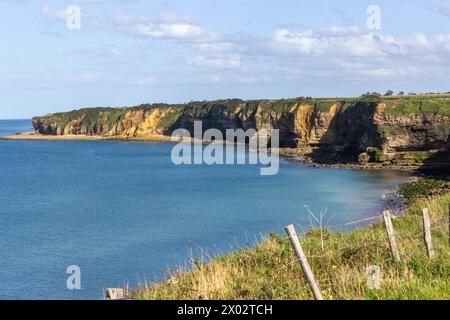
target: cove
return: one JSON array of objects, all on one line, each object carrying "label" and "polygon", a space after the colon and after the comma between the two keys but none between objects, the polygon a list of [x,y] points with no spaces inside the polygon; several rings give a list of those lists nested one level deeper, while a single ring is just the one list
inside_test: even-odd
[{"label": "cove", "polygon": [[[171,160],[172,144],[95,141],[0,141],[0,238],[2,258],[0,264],[1,299],[102,299],[104,287],[122,287],[128,281],[131,288],[138,288],[139,284],[161,281],[169,269],[174,270],[190,258],[190,252],[196,256],[218,254],[253,246],[265,235],[272,231],[283,234],[283,226],[293,223],[306,228],[309,224],[306,206],[315,213],[328,207],[326,219],[332,224],[340,224],[374,215],[383,208],[383,197],[398,184],[407,181],[409,177],[386,171],[364,171],[324,168],[319,169],[281,160],[279,174],[272,176],[261,176],[259,166],[235,165],[229,166],[187,165],[175,166]],[[79,265],[81,273],[81,290],[67,290],[67,266]],[[18,123],[0,122],[5,127],[4,131],[19,132],[11,126],[26,126],[29,120]]]}]

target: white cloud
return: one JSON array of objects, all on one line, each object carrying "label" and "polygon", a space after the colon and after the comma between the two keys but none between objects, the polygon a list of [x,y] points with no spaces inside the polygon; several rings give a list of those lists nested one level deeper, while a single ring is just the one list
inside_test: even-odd
[{"label": "white cloud", "polygon": [[294,51],[302,54],[321,55],[333,53],[336,54],[354,56],[382,56],[397,49],[395,41],[392,37],[373,33],[365,33],[355,27],[338,27],[334,26],[324,30],[308,30],[301,32],[292,32],[286,29],[277,30],[274,34],[273,38],[274,46],[286,50]]},{"label": "white cloud", "polygon": [[44,5],[42,8],[42,14],[47,17],[53,19],[64,21],[66,21],[68,16],[66,10],[51,9],[48,5]]},{"label": "white cloud", "polygon": [[268,41],[270,50],[266,54],[273,57],[280,56],[291,57],[289,61],[293,70],[300,69],[304,73],[313,72],[314,68],[318,70],[329,69],[330,74],[337,72],[379,78],[387,78],[402,77],[433,72],[444,74],[449,71],[450,66],[444,63],[447,59],[450,48],[450,34],[432,35],[426,35],[422,33],[415,33],[402,37],[395,37],[391,35],[366,31],[353,27],[331,27],[324,30],[317,29],[295,32],[285,28],[275,31],[272,38]]},{"label": "white cloud", "polygon": [[291,32],[286,29],[277,30],[272,38],[274,46],[277,46],[283,50],[310,55],[327,55],[354,57],[390,57],[399,55],[403,56],[428,54],[440,51],[443,47],[447,49],[450,42],[450,34],[430,36],[420,33],[415,33],[405,37],[396,37],[379,33],[365,32],[355,27],[331,27],[325,30],[309,30],[301,32]]},{"label": "white cloud", "polygon": [[[188,17],[178,17],[171,13],[164,12],[156,16],[121,14],[112,15],[102,19],[91,17],[83,12],[83,20],[84,24],[91,28],[116,33],[122,33],[135,36],[147,37],[157,39],[188,39],[192,40],[213,37],[212,33],[205,30],[196,24]],[[68,16],[65,10],[52,9],[47,4],[42,7],[42,14],[47,18],[62,21],[66,21]],[[83,0],[91,2],[105,2],[97,0]]]},{"label": "white cloud", "polygon": [[157,17],[126,15],[115,15],[110,17],[109,30],[124,33],[135,36],[140,36],[161,39],[196,39],[207,36],[211,34],[186,18],[179,18],[174,15],[166,13],[162,13]]},{"label": "white cloud", "polygon": [[[136,75],[116,73],[114,72],[105,72],[97,70],[87,70],[85,71],[67,73],[47,73],[33,76],[21,77],[15,77],[12,82],[25,84],[34,83],[44,87],[50,87],[56,85],[54,84],[60,85],[65,83],[89,86],[95,85],[118,86],[122,87],[125,86],[148,86],[157,83],[157,77],[150,74],[144,73]],[[0,82],[3,85],[1,81]]]},{"label": "white cloud", "polygon": [[129,82],[130,82],[133,84],[140,86],[147,86],[155,83],[158,80],[153,76],[142,76],[140,77],[134,76],[130,78]]},{"label": "white cloud", "polygon": [[209,52],[229,52],[232,50],[236,49],[236,44],[232,42],[225,42],[227,41],[222,42],[218,41],[219,42],[197,42],[192,44],[191,46],[195,49],[200,51]]},{"label": "white cloud", "polygon": [[[165,83],[177,82],[176,78],[189,76],[191,82],[194,76],[206,82],[237,82],[247,84],[284,80],[294,81],[309,78],[322,79],[326,81],[339,78],[343,81],[349,79],[398,80],[432,74],[438,77],[446,77],[450,69],[447,62],[450,49],[450,33],[431,35],[417,32],[406,36],[396,36],[379,32],[373,32],[353,26],[333,26],[323,29],[310,29],[299,31],[290,26],[277,29],[267,36],[258,36],[248,33],[239,33],[228,35],[219,35],[205,29],[190,18],[163,11],[157,16],[122,14],[93,18],[83,14],[83,25],[87,28],[137,37],[158,39],[158,53],[163,52],[164,40],[181,44],[176,50],[176,58],[167,62],[163,67],[168,71],[160,74],[173,74],[173,78],[164,75]],[[111,57],[136,60],[135,57],[129,57],[130,51],[119,46],[115,46],[78,52],[85,56],[101,56],[105,54]],[[125,77],[131,84],[140,85],[152,84],[161,81],[160,75],[156,78],[152,75],[135,78]],[[48,18],[63,21],[66,17],[65,11],[54,10],[45,5],[41,11]],[[141,56],[143,67],[149,53],[145,52]],[[91,81],[96,77],[85,76],[79,79]],[[171,63],[175,60],[179,63],[176,67]],[[445,8],[440,8],[441,13],[446,13]],[[158,58],[167,59],[163,54]],[[194,58],[187,58],[193,54]]]},{"label": "white cloud", "polygon": [[283,47],[290,47],[300,53],[305,54],[319,54],[324,52],[328,46],[326,39],[322,39],[314,36],[313,31],[310,30],[308,31],[297,33],[292,33],[286,29],[280,29],[275,32],[273,40],[278,44],[282,44],[286,46]]},{"label": "white cloud", "polygon": [[80,73],[74,73],[67,75],[66,75],[61,78],[65,81],[71,82],[86,83],[98,81],[102,81],[104,79],[104,75],[100,72],[82,72]]},{"label": "white cloud", "polygon": [[211,57],[199,56],[189,62],[194,65],[204,67],[222,69],[238,69],[241,65],[241,60],[239,55],[235,55],[231,54],[232,55],[227,55],[219,57]]},{"label": "white cloud", "polygon": [[358,72],[363,75],[371,76],[376,77],[383,77],[404,76],[408,76],[416,74],[420,72],[420,69],[416,67],[411,66],[407,66],[405,67],[382,67],[370,69],[364,68],[358,69]]}]

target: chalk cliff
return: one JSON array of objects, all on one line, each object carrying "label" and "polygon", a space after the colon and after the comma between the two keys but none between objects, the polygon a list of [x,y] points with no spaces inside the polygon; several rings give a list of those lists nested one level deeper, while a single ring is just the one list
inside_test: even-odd
[{"label": "chalk cliff", "polygon": [[119,138],[143,138],[153,135],[170,135],[175,129],[184,128],[192,132],[194,120],[203,121],[203,129],[216,128],[222,131],[226,129],[280,129],[280,146],[295,149],[307,159],[319,163],[376,163],[388,166],[423,167],[448,168],[450,160],[448,153],[450,141],[450,95],[435,96],[377,97],[338,99],[321,99],[301,98],[281,100],[255,100],[245,101],[237,99],[195,102],[179,105],[157,104],[146,104],[130,108],[101,108],[83,109],[33,118],[33,125],[36,132],[45,135],[94,135]]}]

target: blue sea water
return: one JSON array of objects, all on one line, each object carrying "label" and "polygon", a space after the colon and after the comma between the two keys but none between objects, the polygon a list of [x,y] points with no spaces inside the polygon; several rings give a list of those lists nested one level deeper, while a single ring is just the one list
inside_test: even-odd
[{"label": "blue sea water", "polygon": [[33,129],[32,122],[29,120],[1,120],[0,118],[0,136],[3,136],[12,135],[19,132],[31,132]]},{"label": "blue sea water", "polygon": [[[316,214],[328,207],[326,219],[333,225],[373,215],[383,208],[382,196],[398,184],[406,181],[407,177],[390,172],[374,172],[326,168],[320,169],[283,161],[279,173],[274,176],[260,176],[259,166],[238,165],[230,166],[175,166],[171,161],[172,144],[137,142],[4,141],[0,142],[0,299],[101,299],[104,287],[122,287],[126,281],[136,289],[138,282],[162,280],[165,268],[175,269],[189,259],[191,252],[207,251],[211,255],[254,245],[260,236],[272,231],[282,234],[284,225],[292,223],[305,227],[309,224],[305,204]],[[0,121],[0,135],[30,130],[32,123],[28,120]],[[68,290],[66,268],[75,264],[81,268],[81,290]]]}]

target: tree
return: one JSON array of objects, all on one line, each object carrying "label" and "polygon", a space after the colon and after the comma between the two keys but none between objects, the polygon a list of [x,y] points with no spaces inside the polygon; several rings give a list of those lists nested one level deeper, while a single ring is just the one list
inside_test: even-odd
[{"label": "tree", "polygon": [[398,94],[399,96],[403,96],[405,93],[402,91],[401,90]]},{"label": "tree", "polygon": [[392,96],[394,93],[392,90],[387,90],[384,96]]}]

